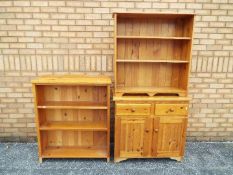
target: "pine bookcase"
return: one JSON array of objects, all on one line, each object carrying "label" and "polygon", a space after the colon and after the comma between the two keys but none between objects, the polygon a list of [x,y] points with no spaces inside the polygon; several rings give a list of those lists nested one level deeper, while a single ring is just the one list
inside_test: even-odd
[{"label": "pine bookcase", "polygon": [[89,76],[79,75],[75,76],[67,75],[65,76],[47,76],[41,77],[32,81],[35,105],[35,117],[36,119],[38,142],[39,160],[41,163],[43,158],[106,158],[109,162],[110,156],[110,87],[111,81],[108,77],[100,76]]},{"label": "pine bookcase", "polygon": [[167,157],[178,160],[183,159],[188,113],[188,104],[190,99],[188,97],[188,80],[191,61],[191,55],[193,36],[193,32],[194,14],[156,13],[143,13],[125,12],[113,14],[115,24],[114,43],[114,72],[115,80],[114,91],[115,111],[115,162],[130,158],[154,158]]}]

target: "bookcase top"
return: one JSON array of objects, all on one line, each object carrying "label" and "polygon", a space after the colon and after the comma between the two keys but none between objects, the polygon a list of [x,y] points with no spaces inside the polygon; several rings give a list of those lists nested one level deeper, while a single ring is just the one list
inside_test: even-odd
[{"label": "bookcase top", "polygon": [[113,12],[113,17],[114,17],[116,13],[118,15],[116,16],[126,17],[124,16],[131,17],[140,17],[150,15],[150,16],[171,17],[190,17],[196,15],[193,13],[183,13],[167,12]]},{"label": "bookcase top", "polygon": [[48,76],[43,76],[39,77],[36,79],[32,80],[32,83],[35,84],[71,84],[88,85],[107,85],[111,84],[111,81],[110,77],[101,75],[94,76],[88,75],[52,75]]}]

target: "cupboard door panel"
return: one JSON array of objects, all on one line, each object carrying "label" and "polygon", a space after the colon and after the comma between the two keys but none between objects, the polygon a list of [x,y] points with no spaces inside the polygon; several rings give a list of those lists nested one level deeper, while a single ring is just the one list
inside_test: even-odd
[{"label": "cupboard door panel", "polygon": [[120,157],[126,157],[124,158],[131,157],[146,157],[150,155],[150,149],[152,134],[152,119],[150,118],[132,118],[134,117],[126,118],[118,117],[116,120],[117,126],[116,127],[118,131],[116,132],[118,133],[115,138],[116,144],[115,150],[116,149],[117,150],[116,154]]},{"label": "cupboard door panel", "polygon": [[153,144],[152,151],[155,157],[164,157],[183,156],[183,152],[184,148],[186,131],[187,123],[187,118],[173,117],[166,116],[168,117],[164,117],[156,118],[154,119],[153,140]]}]

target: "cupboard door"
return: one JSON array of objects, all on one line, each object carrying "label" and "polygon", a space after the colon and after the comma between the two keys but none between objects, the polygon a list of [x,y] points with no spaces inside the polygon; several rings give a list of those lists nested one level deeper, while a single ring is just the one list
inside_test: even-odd
[{"label": "cupboard door", "polygon": [[185,139],[186,133],[187,122],[187,118],[175,117],[168,116],[164,117],[157,117],[154,119],[153,138],[152,154],[157,157],[174,157],[183,156],[184,152]]},{"label": "cupboard door", "polygon": [[125,158],[130,157],[134,158],[139,157],[146,157],[150,155],[151,148],[152,130],[152,118],[148,118],[138,117],[140,118],[135,117],[125,118],[121,117],[117,117],[116,120],[116,124],[115,133],[116,131],[115,138],[115,145],[116,143],[115,150],[116,148],[115,156]]}]

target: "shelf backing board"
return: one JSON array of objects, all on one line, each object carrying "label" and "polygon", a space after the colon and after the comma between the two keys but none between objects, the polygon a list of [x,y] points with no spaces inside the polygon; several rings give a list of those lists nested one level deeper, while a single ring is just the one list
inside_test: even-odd
[{"label": "shelf backing board", "polygon": [[[131,93],[146,92],[150,97],[152,93],[146,91],[148,88],[157,90],[154,94],[159,93],[158,90],[163,88],[178,89],[175,93],[181,96],[187,95],[188,83],[192,45],[193,29],[194,14],[184,14],[162,13],[114,13],[115,23],[115,93],[122,94],[122,88],[127,90],[132,89],[139,88],[138,92],[135,91]],[[120,60],[133,60],[128,62]]]},{"label": "shelf backing board", "polygon": [[89,123],[93,125],[96,123],[101,123],[106,124],[107,122],[107,115],[105,110],[84,110],[62,109],[39,109],[38,114],[39,112],[41,126],[42,125],[48,123],[56,122],[60,122],[73,123],[77,122],[80,124],[84,123]]},{"label": "shelf backing board", "polygon": [[92,147],[106,148],[107,142],[106,144],[107,138],[106,140],[107,134],[106,132],[96,131],[95,132],[91,131],[61,131],[57,130],[55,131],[41,131],[42,135],[42,150],[46,150],[46,148],[51,147],[73,147],[94,148]]},{"label": "shelf backing board", "polygon": [[76,85],[78,86],[72,85],[65,85],[67,86],[59,85],[37,85],[38,93],[38,105],[42,105],[47,103],[52,105],[54,101],[55,102],[63,102],[65,106],[67,101],[67,104],[72,104],[72,102],[81,102],[83,101],[85,105],[85,102],[106,103],[107,97],[106,91],[106,87],[102,86],[87,86],[81,85],[83,86]]},{"label": "shelf backing board", "polygon": [[189,55],[190,49],[188,46],[191,41],[187,40],[159,40],[153,39],[155,40],[142,39],[138,40],[132,39],[127,39],[125,40],[117,40],[117,51],[118,59],[129,60],[160,60],[182,60],[186,61]]},{"label": "shelf backing board", "polygon": [[121,36],[121,35],[132,36],[154,36],[175,37],[191,37],[192,35],[192,26],[190,26],[190,19],[192,19],[192,16],[179,16],[172,18],[166,17],[166,15],[158,17],[156,16],[144,15],[144,17],[139,18],[125,15],[124,17],[120,16],[117,20],[117,34]]}]

